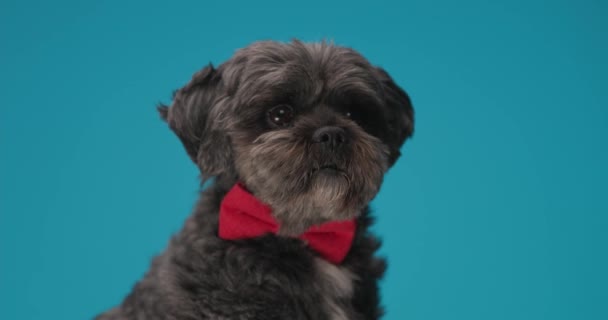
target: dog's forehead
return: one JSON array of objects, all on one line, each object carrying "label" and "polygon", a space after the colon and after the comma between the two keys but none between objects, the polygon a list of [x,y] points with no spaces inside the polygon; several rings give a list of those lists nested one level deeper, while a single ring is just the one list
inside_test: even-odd
[{"label": "dog's forehead", "polygon": [[299,42],[288,43],[262,42],[256,43],[237,52],[227,67],[228,75],[234,79],[227,79],[232,86],[231,91],[247,105],[266,102],[270,100],[287,96],[303,101],[313,102],[320,99],[330,99],[352,94],[377,97],[380,85],[373,68],[366,59],[352,49],[321,43],[307,44]]}]

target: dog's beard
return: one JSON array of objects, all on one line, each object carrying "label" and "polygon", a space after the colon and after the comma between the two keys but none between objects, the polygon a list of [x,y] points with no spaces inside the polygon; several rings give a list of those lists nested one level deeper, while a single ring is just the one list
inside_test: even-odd
[{"label": "dog's beard", "polygon": [[281,226],[280,234],[297,234],[314,225],[329,221],[350,219],[356,217],[377,193],[387,166],[388,150],[378,139],[368,134],[352,123],[344,124],[352,135],[352,142],[345,150],[337,152],[323,152],[318,145],[313,143],[304,135],[298,134],[298,128],[270,131],[259,136],[251,143],[237,144],[236,166],[247,187],[261,200],[269,204]]}]

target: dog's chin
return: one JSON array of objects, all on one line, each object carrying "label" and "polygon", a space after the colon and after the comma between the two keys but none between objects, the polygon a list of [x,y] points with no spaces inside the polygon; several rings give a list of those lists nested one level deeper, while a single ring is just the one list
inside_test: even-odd
[{"label": "dog's chin", "polygon": [[349,192],[350,180],[346,172],[334,166],[323,167],[313,170],[312,176],[310,182],[309,194],[310,200],[314,207],[327,209],[319,211],[321,218],[330,220],[344,218],[346,207],[346,199]]},{"label": "dog's chin", "polygon": [[313,170],[310,174],[309,184],[305,191],[295,194],[285,203],[277,205],[277,208],[287,208],[289,212],[277,212],[276,216],[281,222],[281,228],[280,233],[287,234],[296,234],[302,232],[311,226],[333,221],[349,220],[357,217],[361,212],[368,199],[358,199],[358,197],[368,196],[356,193],[351,182],[352,179],[346,171],[336,167],[321,167]]}]

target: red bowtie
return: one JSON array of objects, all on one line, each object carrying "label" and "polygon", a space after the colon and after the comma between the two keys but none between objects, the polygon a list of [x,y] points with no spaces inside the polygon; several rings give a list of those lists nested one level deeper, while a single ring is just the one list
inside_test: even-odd
[{"label": "red bowtie", "polygon": [[[270,207],[259,200],[238,182],[225,196],[221,203],[219,219],[219,237],[228,240],[232,240],[258,237],[268,233],[276,234],[279,229],[279,225],[272,215]],[[328,261],[337,264],[342,262],[351,247],[355,233],[356,225],[354,220],[329,222],[310,228],[298,237],[303,240],[313,249]]]}]

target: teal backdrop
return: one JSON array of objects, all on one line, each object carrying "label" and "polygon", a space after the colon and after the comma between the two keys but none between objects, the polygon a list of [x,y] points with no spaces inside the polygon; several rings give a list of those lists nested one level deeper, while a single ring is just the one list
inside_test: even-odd
[{"label": "teal backdrop", "polygon": [[378,218],[374,229],[384,240],[381,254],[389,257],[390,266],[381,286],[387,320],[416,319],[608,319],[608,44],[608,4],[604,1],[471,1],[298,1],[38,1],[1,0],[0,11],[0,319],[87,319],[119,302],[145,272],[152,257],[162,251],[171,235],[179,230],[194,204],[198,188],[197,172],[178,141],[156,114],[155,104],[169,101],[172,91],[186,83],[194,72],[209,62],[220,64],[238,48],[260,39],[289,40],[294,37],[309,41],[328,39],[354,48],[385,69],[410,93],[416,110],[416,135],[403,147],[403,156],[387,177],[373,205]]}]

